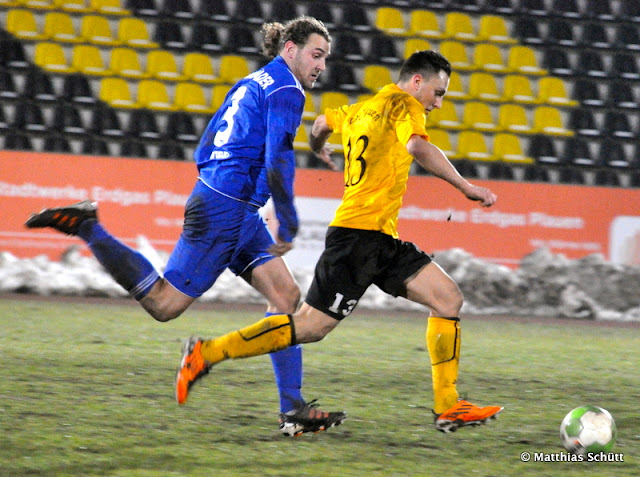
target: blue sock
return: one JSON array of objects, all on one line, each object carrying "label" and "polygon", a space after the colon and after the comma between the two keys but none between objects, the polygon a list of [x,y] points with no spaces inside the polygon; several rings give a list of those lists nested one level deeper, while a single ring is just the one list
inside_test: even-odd
[{"label": "blue sock", "polygon": [[[284,413],[300,407],[300,404],[304,402],[301,392],[303,378],[302,349],[302,345],[295,345],[270,354],[280,398],[280,411]],[[274,313],[266,313],[266,317]]]},{"label": "blue sock", "polygon": [[115,280],[137,300],[142,299],[149,291],[153,285],[160,277],[154,267],[143,255],[127,246],[108,233],[96,220],[91,219],[82,223],[77,235],[85,241],[94,255],[100,263]]}]

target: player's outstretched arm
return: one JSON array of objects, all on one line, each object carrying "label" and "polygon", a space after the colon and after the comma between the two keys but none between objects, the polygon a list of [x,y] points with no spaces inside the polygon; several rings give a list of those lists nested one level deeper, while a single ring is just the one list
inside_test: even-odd
[{"label": "player's outstretched arm", "polygon": [[485,207],[493,205],[497,199],[497,196],[487,188],[476,186],[470,183],[463,177],[459,173],[443,152],[436,146],[419,136],[413,135],[406,145],[408,151],[423,168],[438,177],[450,183],[464,194],[468,199],[478,201]]},{"label": "player's outstretched arm", "polygon": [[311,149],[316,156],[320,159],[332,170],[337,171],[339,166],[332,160],[331,155],[332,150],[325,144],[332,132],[327,123],[325,115],[320,115],[315,120],[311,130],[309,141]]}]

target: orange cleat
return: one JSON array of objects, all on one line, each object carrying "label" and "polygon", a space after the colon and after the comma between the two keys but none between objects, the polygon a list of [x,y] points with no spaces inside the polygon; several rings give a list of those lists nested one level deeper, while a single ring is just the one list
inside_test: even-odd
[{"label": "orange cleat", "polygon": [[69,235],[76,235],[82,223],[89,219],[97,219],[97,203],[86,200],[68,206],[44,209],[38,213],[32,214],[25,224],[29,228],[39,228],[50,227]]},{"label": "orange cleat", "polygon": [[453,407],[441,414],[435,414],[435,426],[437,430],[447,433],[454,432],[459,428],[465,426],[472,426],[484,424],[489,420],[496,419],[498,415],[503,409],[503,407],[495,406],[480,407],[464,400],[459,400]]},{"label": "orange cleat", "polygon": [[183,354],[181,362],[181,367],[177,373],[176,382],[176,396],[177,402],[181,405],[185,403],[187,399],[189,390],[194,383],[209,372],[210,366],[203,358],[201,352],[202,339],[191,337],[184,343]]}]

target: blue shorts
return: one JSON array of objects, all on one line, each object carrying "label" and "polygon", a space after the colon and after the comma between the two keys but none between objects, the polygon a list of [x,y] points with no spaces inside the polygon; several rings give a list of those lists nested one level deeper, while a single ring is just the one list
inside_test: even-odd
[{"label": "blue shorts", "polygon": [[256,206],[227,197],[211,189],[201,181],[198,180],[186,204],[183,231],[168,261],[164,274],[165,279],[175,288],[189,296],[197,298],[211,288],[222,272],[227,268],[237,275],[244,273],[274,258],[266,250],[274,242]]}]

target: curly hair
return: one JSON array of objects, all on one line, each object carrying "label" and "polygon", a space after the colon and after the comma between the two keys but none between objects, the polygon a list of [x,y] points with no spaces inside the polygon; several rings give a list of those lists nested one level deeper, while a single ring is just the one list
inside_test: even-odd
[{"label": "curly hair", "polygon": [[269,58],[273,58],[277,56],[287,41],[292,41],[297,45],[301,46],[305,44],[311,34],[317,34],[323,37],[327,42],[331,42],[331,37],[326,27],[321,21],[309,16],[302,16],[291,20],[284,25],[278,22],[267,23],[263,24],[262,29],[264,36],[262,44],[262,53]]}]

